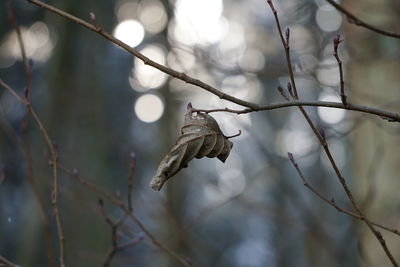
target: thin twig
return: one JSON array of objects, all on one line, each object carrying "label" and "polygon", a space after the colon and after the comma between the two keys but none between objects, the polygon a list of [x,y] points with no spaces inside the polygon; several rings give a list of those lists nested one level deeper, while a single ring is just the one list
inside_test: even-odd
[{"label": "thin twig", "polygon": [[52,165],[53,184],[51,198],[51,202],[53,209],[56,222],[56,226],[58,235],[58,240],[60,253],[59,257],[60,265],[61,267],[65,267],[65,239],[61,222],[60,212],[58,206],[58,193],[59,187],[57,167],[58,163],[58,159],[57,152],[54,145],[49,136],[46,129],[35,111],[30,104],[29,109],[32,116],[34,120],[37,124],[45,140],[50,151],[53,164]]},{"label": "thin twig", "polygon": [[23,62],[25,71],[27,86],[25,90],[25,96],[29,96],[32,83],[32,73],[28,58],[27,59],[25,47],[22,36],[21,31],[16,19],[14,8],[12,1],[13,0],[8,0],[7,4],[8,6],[8,16],[11,23],[17,35],[18,44],[20,48],[22,60]]},{"label": "thin twig", "polygon": [[[100,198],[98,201],[98,202],[100,209],[101,214],[104,218],[107,223],[111,226],[112,226],[113,228],[114,224],[112,220],[105,211],[104,208],[104,203],[102,199]],[[113,242],[114,244],[114,241]]]},{"label": "thin twig", "polygon": [[111,229],[111,240],[112,246],[109,250],[106,256],[105,260],[103,264],[104,267],[108,267],[110,265],[113,258],[116,254],[118,252],[133,246],[137,244],[142,240],[143,240],[144,236],[139,234],[139,235],[130,241],[126,243],[120,244],[118,244],[118,228],[121,226],[127,215],[125,214],[121,219],[116,222],[113,222],[112,218],[108,215],[104,209],[104,204],[102,199],[98,199],[100,200],[98,202],[100,207],[100,211],[106,222],[110,225]]},{"label": "thin twig", "polygon": [[[328,158],[330,163],[334,170],[337,177],[353,207],[362,218],[363,220],[379,242],[393,266],[398,267],[398,265],[392,254],[387,246],[385,241],[381,233],[372,225],[370,221],[363,213],[355,200],[353,194],[349,188],[345,179],[338,167],[332,155],[328,145],[324,137],[314,124],[303,107],[299,105],[299,109],[322,146]],[[294,77],[293,73],[291,69],[291,62],[289,46],[289,30],[286,31],[286,42],[283,36],[282,31],[277,14],[277,12],[274,7],[271,0],[267,0],[267,4],[268,3],[273,13],[275,18],[278,31],[281,38],[282,43],[285,49],[285,54],[288,65],[288,69],[293,88],[296,93],[296,86]]]},{"label": "thin twig", "polygon": [[136,237],[135,237],[131,240],[125,243],[119,244],[117,248],[118,251],[123,250],[130,247],[134,246],[140,242],[140,241],[144,239],[144,233],[140,232],[141,233],[138,233]]},{"label": "thin twig", "polygon": [[338,35],[334,38],[333,42],[334,46],[334,56],[338,64],[339,69],[340,81],[340,92],[341,100],[344,106],[348,105],[347,104],[346,98],[347,98],[344,91],[344,79],[343,72],[342,61],[339,56],[338,54],[338,50],[339,44],[343,41],[340,39],[340,35]]},{"label": "thin twig", "polygon": [[286,58],[285,56],[291,83],[293,86],[294,97],[295,99],[299,99],[297,91],[296,84],[294,79],[294,75],[292,65],[289,54],[290,54],[290,48],[289,44],[290,30],[288,29],[286,30],[285,35],[286,38],[284,38],[277,12],[271,0],[266,0],[269,5],[274,15],[275,20],[278,30],[280,38],[285,50]]},{"label": "thin twig", "polygon": [[20,96],[18,94],[15,90],[1,79],[0,80],[0,85],[10,93],[20,102],[25,105],[29,105],[28,101]]},{"label": "thin twig", "polygon": [[250,108],[256,108],[259,106],[257,104],[245,101],[224,93],[217,89],[197,79],[193,78],[186,74],[172,69],[153,61],[128,45],[124,43],[102,29],[102,28],[89,23],[70,14],[38,0],[26,0],[29,2],[46,9],[63,17],[72,21],[97,33],[118,46],[122,48],[132,55],[143,61],[145,65],[149,65],[171,76],[181,80],[185,82],[202,88],[216,95],[221,99],[236,103],[242,106]]},{"label": "thin twig", "polygon": [[[29,107],[26,105],[24,117],[22,121],[22,130],[23,134],[22,143],[22,151],[27,163],[27,177],[32,187],[32,190],[37,199],[41,215],[43,219],[46,238],[47,250],[47,254],[49,265],[55,267],[55,254],[52,242],[52,234],[49,216],[47,214],[45,206],[45,202],[41,194],[34,177],[32,152],[31,154],[29,135]],[[8,0],[8,15],[10,22],[16,33],[24,68],[26,79],[26,86],[24,92],[24,96],[28,102],[30,100],[30,94],[32,86],[32,70],[28,59],[26,55],[26,50],[19,25],[17,21],[15,9],[12,0]]]},{"label": "thin twig", "polygon": [[350,23],[363,27],[377,33],[394,38],[399,38],[400,40],[400,33],[392,32],[380,29],[360,19],[349,11],[337,3],[333,0],[325,0],[349,19]]},{"label": "thin twig", "polygon": [[132,219],[145,234],[149,237],[153,244],[185,266],[191,266],[187,261],[174,252],[159,241],[144,225],[129,209],[130,208],[110,194],[101,189],[95,185],[91,183],[86,180],[82,179],[77,171],[72,171],[59,164],[57,164],[59,169],[70,177],[76,179],[79,183],[100,195],[104,198],[108,200],[124,211],[124,213]]},{"label": "thin twig", "polygon": [[[222,99],[229,101],[248,108],[242,113],[248,113],[254,111],[268,110],[288,106],[292,106],[309,105],[316,106],[319,104],[312,104],[316,102],[307,102],[307,104],[301,102],[297,103],[286,103],[281,106],[277,107],[266,105],[267,106],[262,106],[255,103],[245,101],[224,93],[217,89],[207,84],[184,73],[179,72],[153,61],[134,49],[133,49],[126,44],[117,39],[99,27],[89,23],[70,14],[38,0],[26,0],[38,6],[46,9],[63,17],[72,21],[97,33],[118,46],[122,48],[132,55],[138,58],[144,62],[144,64],[149,65],[173,77],[206,90]],[[364,112],[380,116],[388,119],[391,121],[400,121],[400,115],[395,113],[385,111],[374,108],[360,106],[352,104],[350,107],[344,107],[332,102],[333,107]]]},{"label": "thin twig", "polygon": [[348,103],[344,105],[338,102],[314,101],[296,101],[294,102],[277,103],[273,103],[266,105],[261,105],[256,109],[246,108],[248,109],[238,109],[238,110],[226,108],[216,109],[193,109],[193,112],[213,113],[214,112],[226,112],[240,114],[244,114],[253,112],[273,110],[288,107],[314,106],[321,107],[325,107],[341,109],[356,111],[360,112],[378,116],[392,122],[400,122],[400,114],[392,112],[382,110],[377,108],[371,107],[352,104]]},{"label": "thin twig", "polygon": [[133,211],[132,200],[132,199],[133,179],[136,166],[136,154],[133,152],[131,152],[130,157],[130,165],[128,177],[128,207],[131,212]]},{"label": "thin twig", "polygon": [[[310,184],[308,182],[304,176],[296,161],[294,159],[293,155],[290,153],[288,153],[288,158],[289,156],[290,161],[295,168],[300,177],[302,181],[304,186],[317,196],[319,198],[333,207],[338,211],[342,213],[346,214],[352,217],[360,220],[364,220],[361,216],[341,207],[337,204],[333,198],[329,199],[323,195],[314,187]],[[377,223],[371,221],[371,225],[372,224],[380,228],[392,233],[400,236],[400,231],[394,228],[391,228],[387,226]]]},{"label": "thin twig", "polygon": [[52,172],[53,180],[53,184],[51,198],[51,202],[56,222],[57,231],[58,235],[59,247],[60,252],[59,259],[61,267],[65,267],[65,245],[64,247],[65,239],[62,228],[58,205],[58,184],[57,161],[57,152],[53,143],[50,138],[48,133],[42,122],[36,112],[27,98],[23,98],[10,86],[4,82],[0,78],[0,85],[16,97],[16,99],[26,106],[33,118],[46,142],[47,145],[50,151],[51,157],[53,163]]}]

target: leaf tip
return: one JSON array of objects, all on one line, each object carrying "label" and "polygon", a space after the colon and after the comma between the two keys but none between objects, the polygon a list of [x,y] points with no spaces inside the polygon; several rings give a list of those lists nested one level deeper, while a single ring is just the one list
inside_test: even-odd
[{"label": "leaf tip", "polygon": [[155,190],[158,191],[160,191],[164,183],[167,179],[166,175],[164,174],[160,175],[158,175],[154,176],[150,183],[150,187]]},{"label": "leaf tip", "polygon": [[155,184],[150,184],[150,186],[153,190],[158,191],[162,190],[161,189],[161,186],[159,186]]}]

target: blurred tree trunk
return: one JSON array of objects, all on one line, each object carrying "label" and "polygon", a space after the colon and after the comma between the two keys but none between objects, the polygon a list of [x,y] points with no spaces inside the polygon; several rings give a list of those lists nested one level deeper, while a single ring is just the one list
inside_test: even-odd
[{"label": "blurred tree trunk", "polygon": [[[125,118],[127,121],[131,113],[109,109],[110,102],[118,95],[119,107],[131,107],[131,98],[125,96],[130,91],[115,84],[116,89],[111,87],[105,82],[108,78],[104,69],[110,64],[102,59],[107,57],[111,44],[99,38],[90,31],[58,16],[50,15],[46,22],[53,26],[58,38],[54,53],[45,71],[48,78],[46,88],[36,88],[42,91],[40,99],[40,107],[45,124],[53,140],[58,145],[61,164],[69,168],[78,168],[83,178],[91,181],[113,193],[117,190],[113,179],[118,177],[120,183],[125,182],[126,177],[124,172],[127,168],[126,162],[118,162],[118,152],[123,142],[114,140],[121,140],[113,126],[115,120]],[[87,267],[86,262],[96,262],[96,266],[100,265],[110,243],[110,229],[100,216],[96,204],[97,195],[93,194],[79,184],[68,179],[60,172],[60,191],[59,202],[61,213],[61,218],[66,238],[66,251],[67,263],[83,264]],[[78,1],[69,1],[62,3],[58,3],[57,7],[74,15],[88,20],[90,12],[95,12],[98,22],[109,31],[114,23],[114,17],[110,11],[114,4],[93,0],[84,2]],[[52,178],[48,167],[43,166],[37,170],[49,171],[40,174],[50,187]],[[121,131],[127,132],[129,123],[120,123]],[[42,155],[43,146],[38,146],[37,154]],[[49,197],[49,191],[45,191],[46,197]],[[80,245],[79,251],[76,246],[77,241]],[[123,167],[118,165],[124,163]]]},{"label": "blurred tree trunk", "polygon": [[[357,188],[357,196],[360,203],[365,203],[364,208],[369,217],[383,224],[398,227],[399,215],[395,215],[394,211],[399,209],[398,205],[400,198],[398,191],[400,184],[399,176],[400,170],[400,160],[399,147],[400,141],[398,125],[376,118],[366,116],[364,122],[358,127],[353,136],[353,169],[355,188]],[[345,78],[346,86],[352,102],[370,106],[378,106],[399,113],[400,90],[399,86],[400,82],[399,70],[400,40],[380,35],[352,24],[344,23],[345,39],[351,61],[347,64],[347,74]],[[385,30],[400,32],[400,3],[394,0],[380,2],[372,1],[348,1],[343,1],[344,6],[362,19]],[[379,244],[372,235],[359,235],[364,236],[365,251],[380,251],[373,256],[366,254],[366,260],[370,261],[372,266],[378,266],[388,261]],[[396,259],[400,259],[400,243],[397,236],[382,232]],[[362,231],[367,231],[365,227]]]}]

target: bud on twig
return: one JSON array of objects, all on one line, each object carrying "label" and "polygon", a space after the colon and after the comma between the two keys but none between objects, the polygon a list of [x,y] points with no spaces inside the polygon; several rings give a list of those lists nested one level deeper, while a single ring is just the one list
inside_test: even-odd
[{"label": "bud on twig", "polygon": [[277,88],[280,93],[284,99],[285,98],[288,102],[290,99],[289,98],[282,87],[281,86],[277,86],[279,87]]},{"label": "bud on twig", "polygon": [[292,86],[293,85],[289,82],[288,81],[287,88],[288,90],[290,95],[291,95],[293,99],[297,99],[294,94]]},{"label": "bud on twig", "polygon": [[341,36],[339,34],[333,39],[334,47],[334,53],[337,54],[337,50],[339,45],[342,41],[340,38]]},{"label": "bud on twig", "polygon": [[289,152],[287,154],[290,161],[295,165],[296,164],[294,158],[293,154]]},{"label": "bud on twig", "polygon": [[286,45],[288,48],[289,45],[290,31],[289,27],[288,29],[287,27],[285,33],[286,41]]},{"label": "bud on twig", "polygon": [[91,21],[95,23],[96,21],[96,15],[92,12],[89,13],[90,17],[90,19],[93,20]]},{"label": "bud on twig", "polygon": [[96,19],[96,17],[95,13],[91,12],[89,13],[90,17],[90,18],[93,24],[97,29],[98,30],[102,29],[98,26]]}]

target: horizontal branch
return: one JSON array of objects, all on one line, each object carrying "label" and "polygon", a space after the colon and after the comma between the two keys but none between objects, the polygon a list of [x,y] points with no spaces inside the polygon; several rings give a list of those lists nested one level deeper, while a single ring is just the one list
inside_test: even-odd
[{"label": "horizontal branch", "polygon": [[227,112],[231,113],[242,114],[260,111],[272,110],[281,108],[297,106],[313,106],[334,108],[341,109],[356,111],[363,113],[371,114],[379,116],[384,119],[389,121],[393,121],[400,122],[400,114],[383,110],[376,108],[371,107],[352,104],[348,103],[344,105],[338,102],[314,101],[294,101],[296,102],[274,103],[266,105],[261,105],[257,108],[249,108],[238,110],[226,108],[220,109],[209,109],[211,110],[203,109],[193,109],[194,112],[202,112],[206,113],[219,112]]}]

